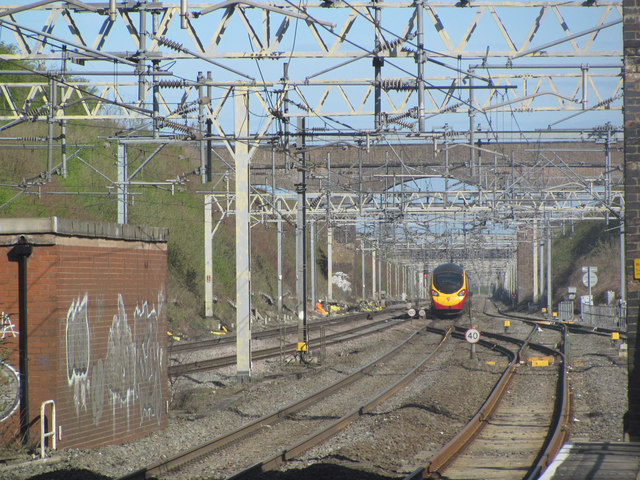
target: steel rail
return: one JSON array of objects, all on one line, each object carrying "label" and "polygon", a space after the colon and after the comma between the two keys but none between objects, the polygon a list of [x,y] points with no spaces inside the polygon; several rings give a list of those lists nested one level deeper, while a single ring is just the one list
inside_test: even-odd
[{"label": "steel rail", "polygon": [[[392,317],[391,319],[380,320],[369,324],[356,327],[344,332],[339,332],[325,336],[324,342],[328,345],[343,342],[371,334],[385,329],[402,322],[411,321],[409,318]],[[168,367],[168,375],[174,377],[190,373],[206,371],[222,367],[236,364],[237,360],[236,353],[229,355],[203,360],[181,364],[172,365]],[[278,346],[263,349],[252,352],[252,358],[256,360],[270,358],[284,353],[288,354],[296,352],[297,343],[287,343],[284,347]],[[313,338],[310,342],[310,347],[314,346],[313,340],[321,341]],[[396,320],[396,323],[389,324],[389,320]]]},{"label": "steel rail", "polygon": [[[170,471],[175,470],[191,462],[208,455],[234,441],[247,436],[266,425],[276,422],[304,408],[325,398],[368,374],[372,370],[382,361],[400,352],[404,346],[423,331],[427,330],[427,326],[414,332],[399,344],[390,349],[378,358],[343,379],[308,396],[284,407],[274,412],[242,426],[228,433],[177,454],[171,457],[121,477],[117,480],[135,480],[153,478]],[[445,330],[440,330],[442,336],[446,335]],[[437,329],[429,329],[430,332]]]},{"label": "steel rail", "polygon": [[[546,346],[532,343],[533,338],[538,328],[537,322],[533,322],[533,328],[525,340],[514,339],[505,335],[488,332],[483,332],[483,336],[519,344],[520,348],[515,358],[518,361],[511,361],[498,383],[479,411],[466,426],[435,455],[426,465],[419,468],[404,478],[404,480],[412,480],[426,478],[436,478],[447,465],[480,431],[499,402],[515,372],[518,363],[526,348],[532,347],[561,357],[561,372],[558,380],[554,411],[548,435],[538,456],[531,467],[525,478],[532,480],[540,474],[553,459],[561,447],[568,433],[568,428],[570,413],[570,397],[568,393],[568,387],[566,361],[566,329],[563,328],[563,348],[562,352]],[[464,327],[456,327],[455,335],[462,336]]]},{"label": "steel rail", "polygon": [[[426,478],[443,469],[468,442],[477,435],[499,402],[514,373],[522,351],[532,338],[536,330],[532,329],[526,340],[522,344],[517,354],[494,343],[481,339],[478,343],[484,346],[508,352],[510,362],[487,399],[480,409],[461,431],[448,442],[425,466],[421,467],[404,479]],[[463,333],[457,331],[454,335],[464,338]]]},{"label": "steel rail", "polygon": [[[168,347],[169,355],[180,353],[203,350],[209,348],[214,348],[221,345],[232,344],[236,342],[236,335],[232,333],[229,333],[213,338],[188,342],[174,343]],[[321,319],[321,320],[309,323],[309,329],[313,330],[324,326],[348,322],[357,321],[365,319],[368,312],[359,312],[352,315],[346,315],[339,317],[332,317]],[[279,336],[283,326],[281,326],[270,329],[252,332],[252,339],[256,340]],[[291,323],[292,330],[297,328],[297,324]],[[289,329],[289,324],[285,326]]]},{"label": "steel rail", "polygon": [[559,321],[551,321],[536,319],[511,312],[505,312],[497,309],[501,316],[512,318],[537,326],[541,324],[549,328],[560,330],[563,336],[562,351],[550,349],[561,358],[561,375],[558,382],[554,412],[551,429],[552,433],[547,438],[539,455],[524,478],[528,480],[535,480],[546,469],[553,460],[568,437],[571,413],[571,399],[567,373],[568,344],[567,333],[571,331],[582,334],[607,335],[617,331],[623,337],[624,332],[607,329],[593,329],[573,324],[569,324]]},{"label": "steel rail", "polygon": [[571,414],[571,405],[570,394],[567,375],[567,367],[566,360],[568,356],[567,328],[563,328],[563,342],[561,355],[562,361],[561,379],[558,383],[554,413],[552,420],[552,425],[553,433],[546,441],[540,454],[525,477],[526,480],[534,480],[538,478],[542,472],[546,469],[556,456],[569,435],[569,429]]},{"label": "steel rail", "polygon": [[323,428],[313,433],[278,453],[243,470],[226,479],[229,480],[239,480],[258,472],[263,472],[275,469],[300,455],[311,448],[318,445],[336,434],[358,418],[372,411],[377,406],[394,395],[413,381],[423,368],[439,350],[451,334],[451,329],[445,330],[432,327],[425,327],[426,331],[442,335],[442,339],[435,349],[431,352],[406,374],[396,382],[384,390],[376,394],[365,403]]},{"label": "steel rail", "polygon": [[559,320],[551,320],[540,318],[535,318],[530,315],[525,315],[512,312],[507,312],[496,307],[500,315],[493,314],[488,312],[484,309],[483,313],[490,316],[501,316],[515,319],[530,324],[543,325],[550,328],[560,329],[562,325],[570,332],[584,334],[589,334],[601,336],[609,336],[613,333],[618,333],[621,339],[627,339],[627,332],[621,329],[613,329],[596,326],[589,326],[566,322]]}]

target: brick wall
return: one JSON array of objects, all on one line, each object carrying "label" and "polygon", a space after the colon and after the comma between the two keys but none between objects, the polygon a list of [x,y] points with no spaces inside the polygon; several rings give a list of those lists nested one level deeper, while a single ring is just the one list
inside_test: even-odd
[{"label": "brick wall", "polygon": [[640,10],[639,0],[625,0],[623,4],[624,80],[624,140],[625,216],[626,276],[628,311],[627,317],[628,327],[628,391],[629,409],[625,418],[624,427],[626,436],[631,440],[640,441],[640,361],[637,357],[640,352],[638,348],[638,317],[640,310],[640,280],[634,279],[634,259],[640,259],[640,81]]},{"label": "brick wall", "polygon": [[532,243],[533,239],[533,228],[519,227],[518,230],[517,255],[517,272],[518,276],[517,283],[517,300],[520,306],[523,306],[533,302],[533,247]]},{"label": "brick wall", "polygon": [[[58,448],[82,447],[87,448],[130,440],[166,426],[167,378],[166,309],[165,305],[167,266],[166,232],[159,229],[140,229],[103,224],[99,225],[48,219],[18,221],[19,228],[8,220],[0,220],[0,310],[8,313],[15,337],[5,321],[5,343],[0,348],[8,353],[7,363],[19,372],[18,336],[25,334],[19,330],[18,263],[8,261],[8,253],[21,235],[34,247],[27,261],[27,343],[28,361],[29,445],[39,443],[40,405],[44,400],[54,400],[57,408]],[[20,408],[12,412],[6,412],[0,424],[0,436],[5,444],[21,441]],[[52,225],[49,233],[43,222]]]}]

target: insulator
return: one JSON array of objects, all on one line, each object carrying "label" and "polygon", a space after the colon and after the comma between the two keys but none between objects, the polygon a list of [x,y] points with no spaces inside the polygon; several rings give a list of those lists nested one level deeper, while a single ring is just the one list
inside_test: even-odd
[{"label": "insulator", "polygon": [[161,80],[159,81],[158,82],[158,86],[162,88],[184,88],[186,85],[184,80]]},{"label": "insulator", "polygon": [[44,138],[38,137],[34,137],[28,136],[26,137],[21,137],[21,141],[30,142],[40,142],[45,140]]},{"label": "insulator", "polygon": [[413,127],[413,125],[407,122],[404,122],[402,121],[397,120],[393,123],[395,123],[406,128],[410,128],[409,129]]},{"label": "insulator", "polygon": [[412,49],[408,47],[404,46],[401,50],[403,52],[409,53],[412,54],[416,54],[417,52],[417,50]]},{"label": "insulator", "polygon": [[188,135],[192,135],[192,130],[188,127],[165,119],[164,124],[165,126],[184,133]]},{"label": "insulator", "polygon": [[183,45],[175,41],[169,39],[163,36],[159,36],[155,37],[159,44],[163,45],[167,47],[176,51],[181,52],[183,49]]},{"label": "insulator", "polygon": [[605,123],[607,124],[597,126],[592,129],[595,131],[612,131],[616,129],[610,122]]},{"label": "insulator", "polygon": [[180,115],[189,113],[197,111],[200,108],[196,105],[182,105],[184,106],[180,106],[175,110],[174,114],[180,114]]},{"label": "insulator", "polygon": [[590,108],[592,109],[596,109],[604,106],[605,107],[609,107],[609,105],[619,97],[613,97],[602,101]]},{"label": "insulator", "polygon": [[39,107],[37,108],[32,108],[26,111],[24,115],[28,117],[39,116],[47,111],[47,107]]},{"label": "insulator", "polygon": [[398,90],[398,91],[415,89],[416,87],[414,85],[405,83],[405,81],[399,78],[393,79],[385,79],[381,81],[381,86],[386,90]]},{"label": "insulator", "polygon": [[403,38],[399,38],[395,40],[390,42],[385,43],[382,47],[383,49],[387,50],[391,50],[396,48],[406,42],[407,41]]},{"label": "insulator", "polygon": [[285,100],[289,103],[294,105],[300,109],[305,111],[307,112],[311,112],[311,109],[305,105],[300,104],[289,99]]},{"label": "insulator", "polygon": [[388,120],[390,122],[396,123],[400,120],[407,117],[411,116],[411,112],[407,112],[393,117],[389,117]]},{"label": "insulator", "polygon": [[459,107],[464,104],[461,103],[457,103],[459,104],[452,105],[444,109],[439,110],[439,113],[447,113],[455,111]]}]

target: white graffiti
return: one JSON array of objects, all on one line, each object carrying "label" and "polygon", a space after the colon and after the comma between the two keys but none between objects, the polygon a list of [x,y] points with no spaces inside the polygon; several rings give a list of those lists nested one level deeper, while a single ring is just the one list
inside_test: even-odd
[{"label": "white graffiti", "polygon": [[87,410],[87,392],[89,388],[90,340],[89,335],[89,327],[87,309],[88,296],[86,294],[82,300],[78,299],[73,301],[67,313],[66,330],[66,346],[67,378],[69,386],[72,386],[74,390],[74,402],[77,416],[81,409]]},{"label": "white graffiti", "polygon": [[14,326],[9,315],[4,312],[0,313],[0,326],[2,335],[0,339],[4,339],[10,333],[14,338],[17,335],[15,331]]},{"label": "white graffiti", "polygon": [[129,419],[129,408],[134,400],[135,390],[135,375],[136,357],[132,331],[128,325],[126,313],[122,295],[118,294],[118,314],[114,316],[108,339],[107,355],[105,363],[105,374],[106,386],[111,395],[111,400],[115,423],[116,408],[121,405],[127,409],[127,423]]},{"label": "white graffiti", "polygon": [[[161,412],[162,392],[161,373],[158,366],[162,364],[163,352],[159,342],[157,313],[153,307],[150,311],[146,301],[140,309],[137,305],[134,314],[134,320],[136,335],[136,349],[137,355],[136,374],[137,394],[139,401],[141,424],[145,418],[149,418],[157,412]],[[157,415],[158,422],[160,422],[161,415]]]},{"label": "white graffiti", "polygon": [[342,272],[337,272],[332,275],[331,283],[345,292],[350,293],[352,289],[351,286],[351,282],[349,281],[349,277],[346,273]]},{"label": "white graffiti", "polygon": [[[88,294],[81,300],[73,301],[67,315],[67,376],[69,383],[74,389],[74,399],[77,416],[83,410],[87,411],[89,401],[93,423],[97,426],[103,417],[106,398],[111,403],[113,430],[115,435],[119,408],[123,408],[129,430],[131,407],[138,401],[140,412],[140,424],[153,417],[161,424],[163,408],[163,366],[165,359],[165,353],[160,341],[159,328],[159,313],[164,307],[164,291],[158,293],[158,307],[150,306],[146,301],[135,306],[131,327],[122,295],[118,293],[117,313],[113,315],[106,346],[106,358],[94,358],[90,373],[90,336],[88,316]],[[98,314],[102,315],[104,303],[100,298],[96,304]]]}]

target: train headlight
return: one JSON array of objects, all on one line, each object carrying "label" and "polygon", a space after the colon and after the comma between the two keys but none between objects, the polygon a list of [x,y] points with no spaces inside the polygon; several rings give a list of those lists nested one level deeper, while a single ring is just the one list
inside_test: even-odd
[{"label": "train headlight", "polygon": [[432,290],[431,293],[432,296],[439,296],[439,294],[436,290]]},{"label": "train headlight", "polygon": [[458,292],[458,296],[462,297],[465,296],[467,292],[466,289],[463,289]]}]

